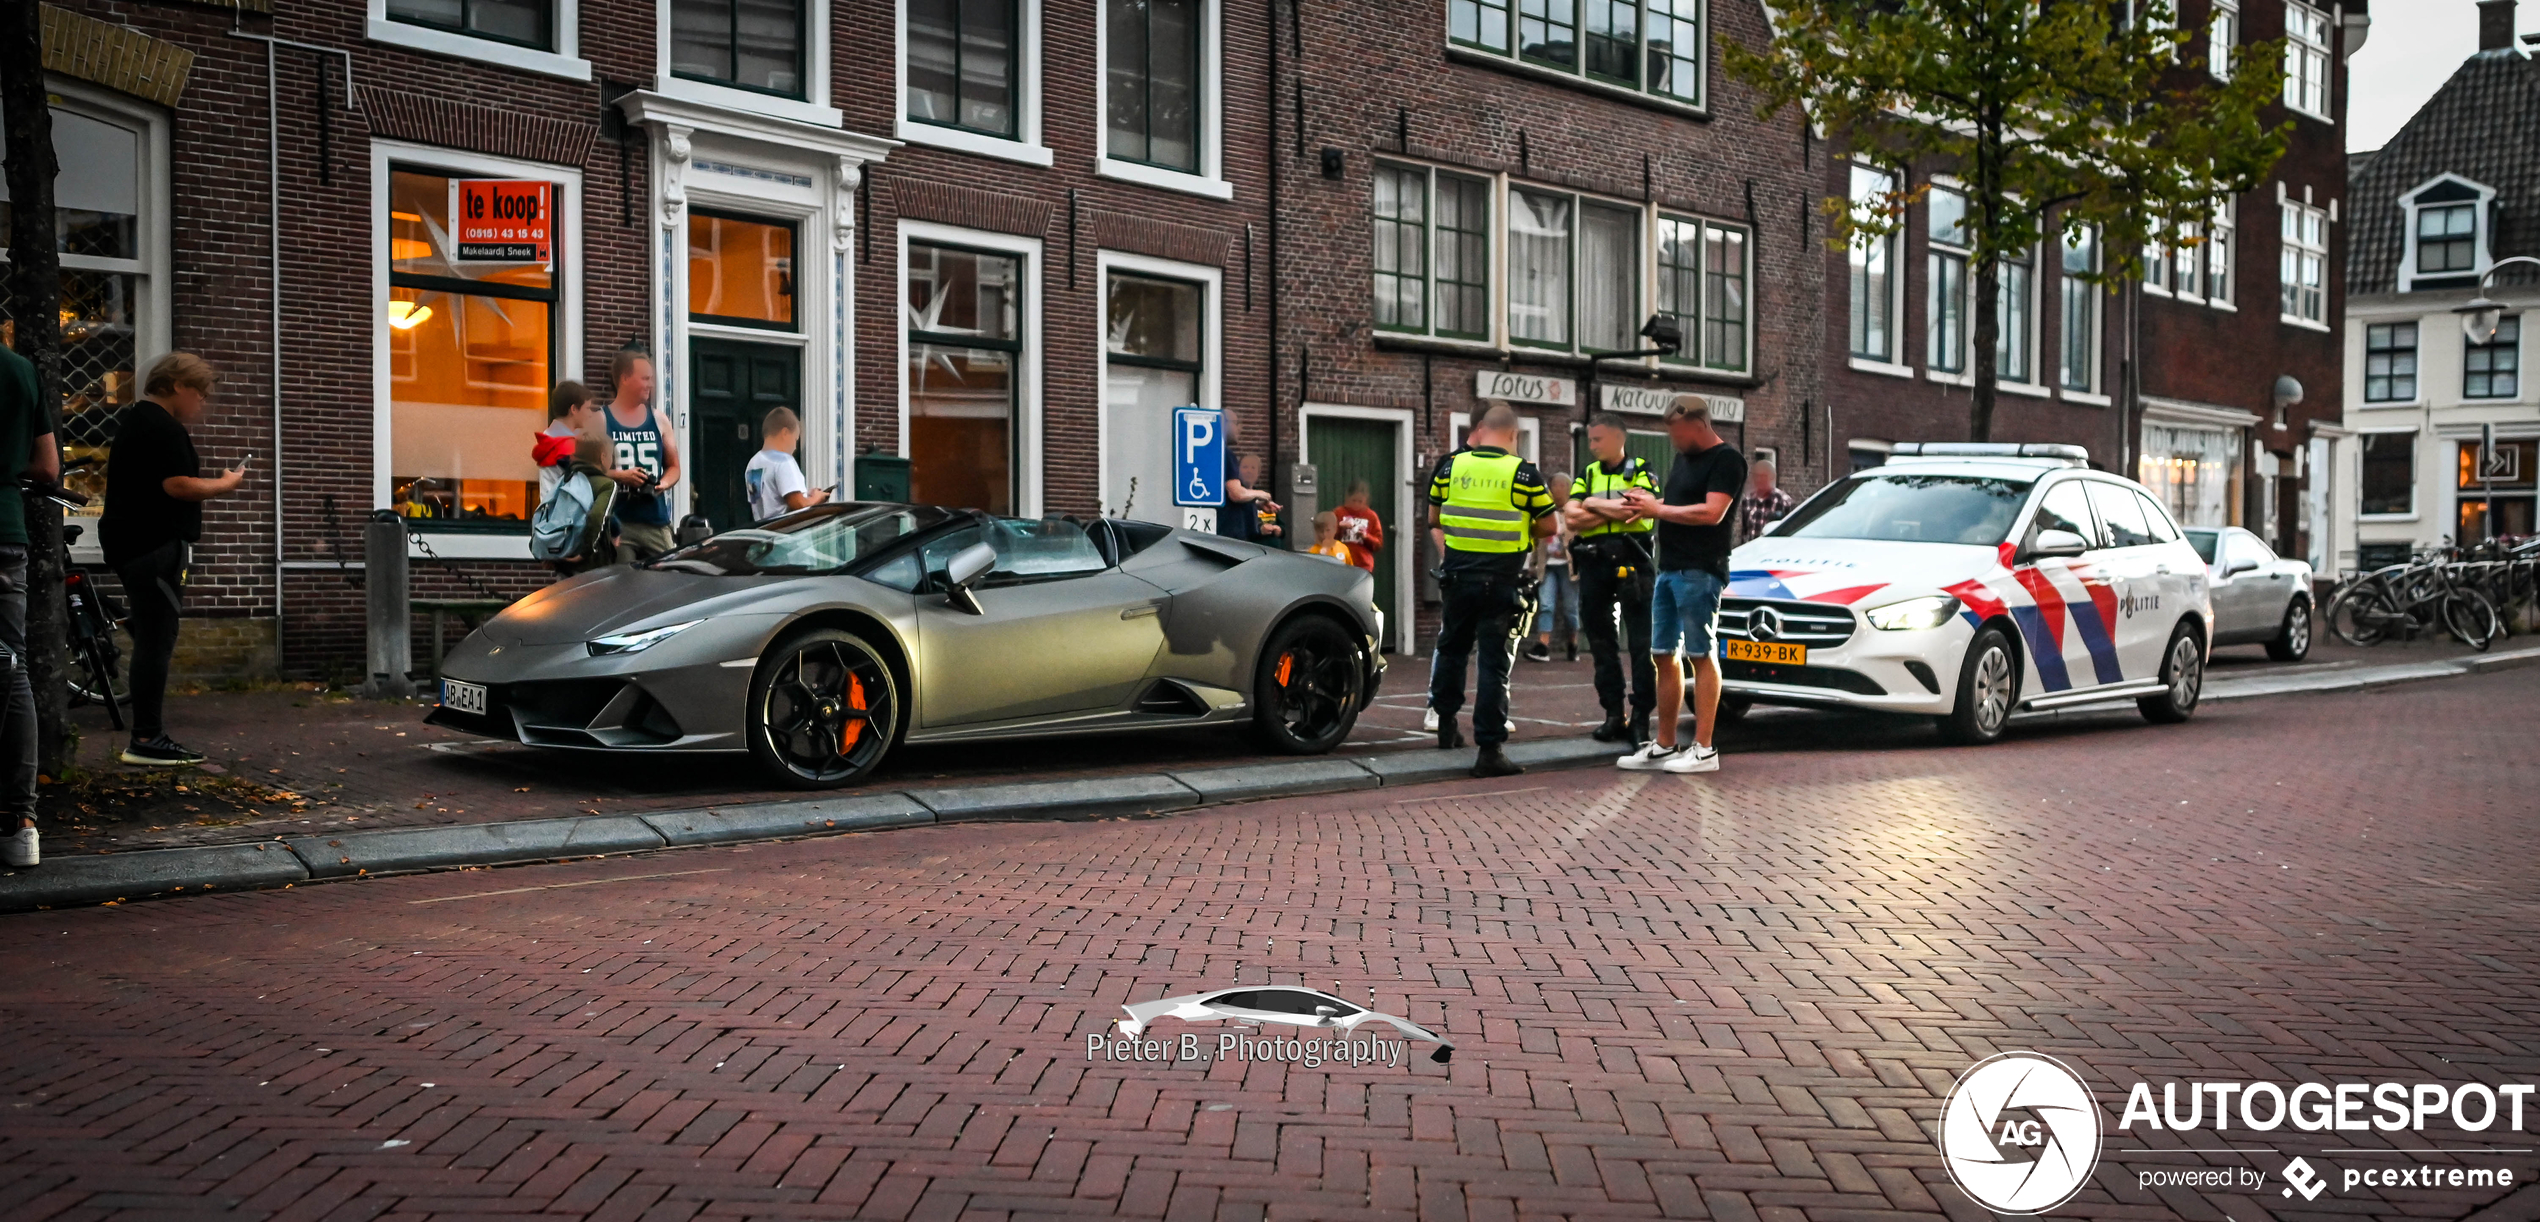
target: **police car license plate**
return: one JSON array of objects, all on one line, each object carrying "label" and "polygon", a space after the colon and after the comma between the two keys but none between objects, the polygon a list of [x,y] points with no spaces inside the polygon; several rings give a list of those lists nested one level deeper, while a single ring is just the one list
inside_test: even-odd
[{"label": "police car license plate", "polygon": [[483,715],[487,713],[487,689],[485,685],[446,679],[442,681],[441,705],[452,710],[470,714]]},{"label": "police car license plate", "polygon": [[1775,642],[1759,642],[1725,639],[1721,642],[1723,658],[1733,660],[1788,665],[1805,665],[1807,661],[1807,646]]}]

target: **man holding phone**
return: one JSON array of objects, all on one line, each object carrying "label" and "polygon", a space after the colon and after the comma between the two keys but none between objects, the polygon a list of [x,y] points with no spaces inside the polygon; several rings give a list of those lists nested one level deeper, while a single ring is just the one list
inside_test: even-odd
[{"label": "man holding phone", "polygon": [[106,499],[98,531],[105,560],[120,576],[131,609],[128,627],[134,645],[129,675],[133,718],[130,741],[119,759],[138,766],[181,766],[201,763],[204,758],[167,737],[162,720],[164,697],[187,584],[191,546],[201,538],[202,502],[237,491],[243,482],[246,464],[206,478],[188,428],[202,420],[218,376],[212,365],[190,352],[171,352],[152,364],[143,382],[143,396],[124,412],[108,465]]}]

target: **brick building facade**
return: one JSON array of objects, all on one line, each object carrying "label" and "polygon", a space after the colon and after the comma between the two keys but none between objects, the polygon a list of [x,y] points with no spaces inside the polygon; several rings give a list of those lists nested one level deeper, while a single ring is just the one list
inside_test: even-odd
[{"label": "brick building facade", "polygon": [[[2291,556],[2313,553],[2311,460],[2339,430],[2343,241],[2345,62],[2368,24],[2359,2],[2334,11],[2293,0],[2182,0],[2178,20],[2191,32],[2178,73],[2285,73],[2286,95],[2264,118],[2293,125],[2289,150],[2260,188],[2225,203],[2195,241],[2148,254],[2146,276],[2107,290],[2064,276],[2065,267],[2101,267],[2105,252],[2052,235],[2026,260],[2006,267],[1995,441],[2081,443],[2098,465],[2139,478],[2188,526],[2245,525]],[[1831,197],[1860,197],[1909,172],[1934,193],[1911,209],[1903,232],[1830,257],[1823,289],[1840,318],[1826,330],[1823,463],[1840,473],[1879,463],[1894,441],[1965,439],[1972,382],[1972,306],[1964,249],[1950,242],[1948,181],[1942,167],[1895,168],[1856,158],[1833,159],[1822,185]],[[2238,48],[2291,35],[2285,63],[2256,62]]]}]

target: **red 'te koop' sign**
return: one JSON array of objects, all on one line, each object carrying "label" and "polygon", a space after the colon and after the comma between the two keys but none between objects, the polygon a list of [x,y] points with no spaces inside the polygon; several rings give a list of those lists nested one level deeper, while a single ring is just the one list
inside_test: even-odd
[{"label": "red 'te koop' sign", "polygon": [[453,185],[452,212],[458,260],[544,264],[552,262],[553,186],[551,182],[518,180],[456,180]]}]

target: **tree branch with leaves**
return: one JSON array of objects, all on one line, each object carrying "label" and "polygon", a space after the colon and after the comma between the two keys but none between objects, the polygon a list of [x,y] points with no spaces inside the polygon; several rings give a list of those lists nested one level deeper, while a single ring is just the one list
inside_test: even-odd
[{"label": "tree branch with leaves", "polygon": [[[2282,42],[2235,48],[2239,71],[2227,81],[2180,62],[2187,35],[2176,29],[2170,0],[1782,0],[1770,4],[1776,37],[1762,49],[1727,41],[1723,52],[1729,73],[1760,91],[1766,118],[1794,105],[1826,137],[1888,165],[1953,175],[1967,202],[1956,236],[1969,253],[1973,299],[1971,440],[1990,439],[1999,377],[2001,266],[2034,250],[2049,231],[2071,240],[2095,232],[2102,256],[2097,267],[2074,275],[2103,285],[2141,276],[2146,247],[2201,243],[2220,202],[2254,188],[2285,152],[2292,123],[2267,124],[2266,108],[2281,97],[2281,79],[2260,66],[2281,62]],[[1932,184],[1903,174],[1878,199],[1825,201],[1836,248],[1897,233]]]}]

